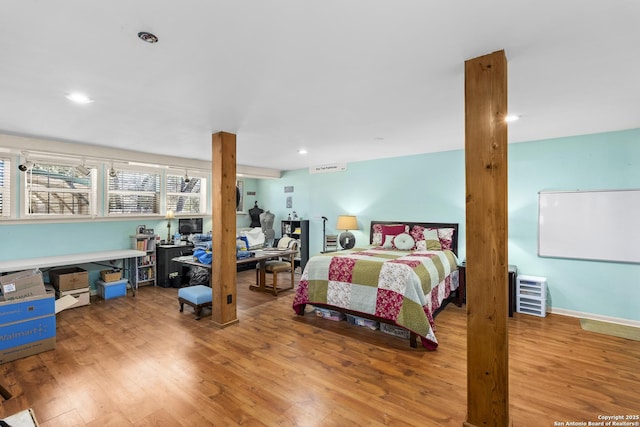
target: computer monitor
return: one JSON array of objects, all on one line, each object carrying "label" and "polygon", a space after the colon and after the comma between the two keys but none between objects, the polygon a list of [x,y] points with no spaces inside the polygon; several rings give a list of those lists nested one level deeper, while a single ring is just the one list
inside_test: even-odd
[{"label": "computer monitor", "polygon": [[178,220],[179,232],[181,235],[198,234],[203,234],[203,218],[179,218]]}]

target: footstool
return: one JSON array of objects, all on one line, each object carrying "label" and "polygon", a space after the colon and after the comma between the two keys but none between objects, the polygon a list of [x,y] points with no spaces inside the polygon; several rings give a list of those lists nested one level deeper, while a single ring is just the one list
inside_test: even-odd
[{"label": "footstool", "polygon": [[202,285],[196,285],[194,286],[180,288],[178,292],[178,298],[180,306],[180,312],[183,312],[184,305],[185,303],[195,308],[196,320],[200,320],[200,314],[203,307],[212,307],[212,288]]}]

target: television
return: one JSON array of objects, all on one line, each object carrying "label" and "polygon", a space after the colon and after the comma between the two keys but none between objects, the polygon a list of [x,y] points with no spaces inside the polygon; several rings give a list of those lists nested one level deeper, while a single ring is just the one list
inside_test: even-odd
[{"label": "television", "polygon": [[203,218],[178,218],[178,227],[180,235],[199,234],[203,234]]}]

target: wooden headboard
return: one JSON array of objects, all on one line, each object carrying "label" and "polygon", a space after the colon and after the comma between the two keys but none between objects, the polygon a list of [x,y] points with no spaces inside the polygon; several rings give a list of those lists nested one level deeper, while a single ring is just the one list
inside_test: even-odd
[{"label": "wooden headboard", "polygon": [[369,243],[372,244],[373,240],[374,228],[374,224],[390,225],[397,224],[404,224],[410,227],[410,231],[415,225],[418,225],[427,228],[453,228],[454,232],[452,238],[452,251],[458,256],[458,223],[443,223],[423,222],[401,221],[384,221],[372,220],[370,226],[370,239]]}]

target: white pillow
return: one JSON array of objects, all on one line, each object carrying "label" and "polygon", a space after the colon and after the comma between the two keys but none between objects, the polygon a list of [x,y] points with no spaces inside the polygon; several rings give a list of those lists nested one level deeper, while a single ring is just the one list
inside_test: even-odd
[{"label": "white pillow", "polygon": [[439,238],[437,229],[430,228],[424,230],[424,235],[426,246],[426,250],[435,251],[441,251],[442,247]]},{"label": "white pillow", "polygon": [[393,248],[393,240],[395,236],[390,235],[386,235],[385,237],[385,241],[382,246],[384,248],[388,249]]},{"label": "white pillow", "polygon": [[411,250],[415,244],[415,240],[407,233],[401,233],[393,238],[393,244],[397,249],[402,250]]}]

